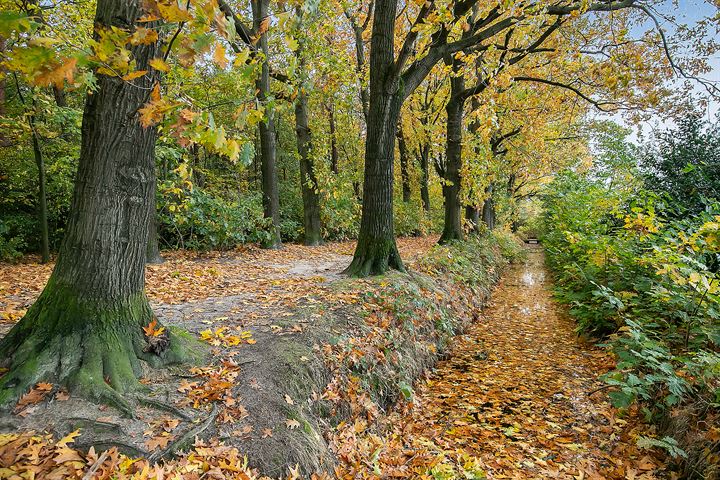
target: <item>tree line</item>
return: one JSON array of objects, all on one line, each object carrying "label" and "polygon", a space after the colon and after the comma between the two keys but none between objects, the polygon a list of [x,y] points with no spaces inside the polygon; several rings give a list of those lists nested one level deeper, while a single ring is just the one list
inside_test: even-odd
[{"label": "tree line", "polygon": [[[8,405],[37,381],[51,380],[125,409],[138,384],[140,360],[158,366],[192,358],[187,346],[172,328],[150,342],[144,329],[154,319],[143,288],[146,261],[158,259],[158,228],[175,227],[177,238],[193,238],[179,230],[190,222],[206,229],[208,238],[259,239],[268,249],[281,247],[285,219],[281,214],[281,184],[288,168],[300,213],[296,227],[306,245],[321,244],[338,196],[351,206],[346,236],[358,237],[354,258],[345,273],[355,276],[381,274],[390,269],[405,270],[395,242],[396,222],[409,215],[419,219],[406,233],[442,228],[441,243],[496,226],[497,203],[509,203],[506,218],[513,219],[513,203],[529,196],[558,169],[588,156],[587,138],[577,134],[590,108],[641,117],[649,112],[672,114],[693,86],[673,87],[657,79],[684,78],[715,91],[701,76],[715,47],[702,26],[683,33],[693,55],[683,58],[660,25],[657,7],[632,0],[494,3],[380,0],[365,2],[237,2],[202,0],[180,4],[173,0],[97,0],[94,19],[87,16],[88,2],[6,4],[0,17],[0,49],[2,53],[1,115],[9,127],[0,142],[16,153],[29,141],[35,166],[40,250],[45,261],[50,251],[47,154],[61,153],[73,193],[64,216],[56,264],[45,291],[0,344],[9,371],[0,380],[0,403]],[[192,191],[208,182],[217,190],[257,191],[263,213]],[[237,237],[238,210],[249,214],[262,233]],[[433,207],[442,208],[442,220],[433,223]],[[157,202],[161,202],[169,223],[158,216]],[[651,28],[641,35],[632,34],[649,21]],[[22,199],[11,184],[4,189]],[[413,206],[413,186],[421,199]],[[395,183],[401,184],[397,206]]]}]

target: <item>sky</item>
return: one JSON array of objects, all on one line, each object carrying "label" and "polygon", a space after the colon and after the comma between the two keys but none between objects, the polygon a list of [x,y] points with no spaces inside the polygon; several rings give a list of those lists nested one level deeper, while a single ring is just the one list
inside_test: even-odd
[{"label": "sky", "polygon": [[[676,24],[685,24],[692,25],[704,18],[716,16],[718,10],[717,6],[702,0],[672,0],[653,5],[656,11],[664,15],[674,15]],[[656,117],[636,128],[628,124],[619,115],[612,118],[619,123],[624,124],[634,130],[630,140],[639,143],[643,137],[648,138],[656,128],[662,130],[672,126],[672,122]],[[708,105],[706,113],[708,119],[713,119],[720,111],[720,98],[714,99],[708,95],[704,87],[698,83],[695,88],[696,93],[707,99]],[[702,77],[706,80],[716,82],[720,85],[720,54],[710,58],[709,63],[713,70]],[[669,40],[672,38],[675,27],[673,23],[659,18]],[[637,27],[638,35],[655,26],[649,18],[644,24]],[[713,37],[720,42],[720,36],[716,30]],[[674,80],[679,84],[685,80],[679,78]]]}]

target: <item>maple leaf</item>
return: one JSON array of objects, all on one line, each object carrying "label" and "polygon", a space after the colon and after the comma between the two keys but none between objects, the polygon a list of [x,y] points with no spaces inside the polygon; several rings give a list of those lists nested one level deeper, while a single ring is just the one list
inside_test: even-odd
[{"label": "maple leaf", "polygon": [[58,88],[63,88],[65,80],[72,84],[78,60],[75,58],[68,58],[61,61],[57,61],[43,65],[33,79],[34,83],[39,86],[48,86],[52,85]]},{"label": "maple leaf", "polygon": [[294,419],[287,419],[285,423],[287,428],[291,430],[299,428],[301,426],[300,422]]},{"label": "maple leaf", "polygon": [[130,38],[130,43],[133,45],[150,45],[158,41],[158,33],[156,30],[143,27],[138,27],[135,31]]},{"label": "maple leaf", "polygon": [[218,43],[215,48],[213,56],[213,61],[222,69],[226,68],[228,64],[228,59],[227,59],[225,47],[220,43]]},{"label": "maple leaf", "polygon": [[156,328],[158,324],[157,320],[154,317],[147,327],[143,327],[143,331],[144,331],[146,336],[151,337],[158,337],[165,332],[165,327]]}]

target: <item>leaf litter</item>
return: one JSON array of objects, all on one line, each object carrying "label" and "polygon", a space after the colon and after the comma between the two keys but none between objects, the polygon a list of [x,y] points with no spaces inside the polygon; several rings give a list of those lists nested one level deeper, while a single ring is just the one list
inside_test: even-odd
[{"label": "leaf litter", "polygon": [[[621,417],[605,400],[597,376],[611,369],[613,360],[602,350],[577,341],[572,323],[553,302],[538,252],[524,266],[513,269],[493,294],[493,303],[467,332],[455,338],[450,355],[424,381],[401,388],[404,400],[388,412],[374,403],[354,377],[340,390],[338,384],[315,396],[317,400],[348,400],[352,407],[350,419],[326,433],[340,462],[334,471],[335,478],[417,478],[422,479],[481,478],[654,479],[663,477],[663,460],[637,447],[637,440],[648,432],[635,411]],[[261,478],[235,446],[225,446],[215,438],[205,442],[197,439],[188,452],[160,465],[126,455],[113,448],[98,455],[93,448],[86,452],[68,447],[80,433],[74,432],[54,443],[52,435],[32,432],[0,434],[0,478],[23,478],[32,475],[48,478],[116,478],[149,479],[180,478]],[[233,292],[251,292],[263,303],[271,294],[283,312],[295,307],[299,300],[316,297],[325,281],[314,269],[300,268],[305,275],[278,283],[276,275],[287,275],[306,254],[304,247],[292,246],[280,251],[248,250],[197,257],[186,252],[171,252],[167,264],[150,268],[148,291],[158,300],[180,303]],[[197,330],[199,337],[216,347],[214,365],[192,368],[176,389],[184,396],[177,407],[208,411],[213,404],[222,406],[213,420],[221,425],[242,422],[249,414],[233,391],[241,366],[232,360],[239,347],[256,342],[246,325],[227,325],[229,317],[218,317],[210,329]],[[3,272],[36,268],[27,278],[40,284],[14,283],[0,283],[5,321],[12,322],[40,290],[46,265],[0,265]],[[165,449],[175,438],[180,421],[170,416],[154,416],[146,424],[143,440],[148,451]],[[329,345],[322,346],[327,360],[361,362],[367,354],[385,360],[383,350],[375,347],[379,337],[357,341],[341,360]],[[67,393],[49,384],[39,384],[24,396],[15,412],[21,415],[47,399],[67,401]],[[341,266],[352,246],[340,243],[313,250],[313,258]],[[360,281],[355,292],[324,291],[325,300],[341,304],[358,302],[357,290],[370,285]],[[271,326],[275,335],[303,334],[303,325]],[[402,241],[404,248],[423,253],[435,240]],[[236,426],[232,434],[243,439],[253,434],[253,425]],[[385,317],[369,315],[378,332],[388,327]],[[293,431],[303,426],[297,419],[286,418],[283,427]],[[144,332],[150,337],[165,333],[152,322]],[[272,427],[258,429],[257,437],[272,439]],[[289,406],[296,401],[284,391],[277,394]],[[256,391],[263,389],[253,377],[247,386]],[[301,478],[297,468],[290,468],[288,478]],[[169,279],[179,279],[172,289],[163,284]],[[322,473],[311,478],[327,478]]]}]

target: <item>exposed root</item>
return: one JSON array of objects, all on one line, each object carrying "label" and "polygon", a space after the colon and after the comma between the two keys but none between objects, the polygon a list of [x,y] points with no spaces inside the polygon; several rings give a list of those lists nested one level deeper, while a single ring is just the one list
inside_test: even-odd
[{"label": "exposed root", "polygon": [[20,397],[40,381],[64,385],[75,395],[112,406],[127,416],[134,416],[134,409],[129,401],[138,393],[149,390],[137,380],[142,374],[141,360],[155,367],[191,360],[189,342],[171,329],[168,334],[169,347],[158,353],[148,351],[148,342],[142,329],[154,318],[145,294],[120,302],[97,302],[78,299],[70,289],[56,287],[51,281],[41,296],[24,317],[0,343],[0,356],[3,366],[10,370],[0,379],[0,408],[12,408]]},{"label": "exposed root", "polygon": [[155,452],[148,457],[149,463],[154,463],[169,456],[182,449],[191,445],[195,438],[199,436],[213,424],[219,412],[217,404],[213,404],[213,408],[211,412],[205,420],[197,425],[191,428],[171,442],[166,448]]},{"label": "exposed root", "polygon": [[170,413],[184,420],[188,421],[192,421],[193,417],[187,414],[175,406],[170,404],[150,397],[140,396],[136,396],[137,401],[141,404],[160,410]]},{"label": "exposed root", "polygon": [[390,269],[394,269],[400,271],[406,271],[398,250],[394,239],[389,240],[381,239],[383,240],[369,241],[359,242],[352,262],[342,273],[352,277],[366,277],[372,275],[382,275]]}]

